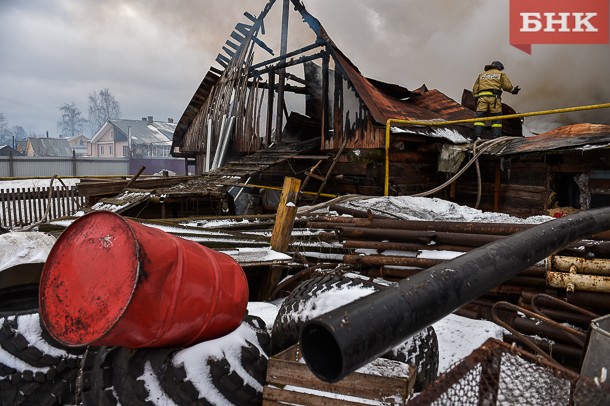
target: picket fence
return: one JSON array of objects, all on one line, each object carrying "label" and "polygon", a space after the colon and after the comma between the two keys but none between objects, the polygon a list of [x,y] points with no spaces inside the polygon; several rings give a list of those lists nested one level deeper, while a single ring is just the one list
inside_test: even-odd
[{"label": "picket fence", "polygon": [[22,188],[0,189],[0,226],[9,229],[23,227],[38,222],[45,216],[45,212],[48,212],[45,220],[51,220],[74,214],[82,207],[86,204],[86,197],[79,196],[76,186],[65,187],[63,186],[54,186],[52,187],[40,187]]}]

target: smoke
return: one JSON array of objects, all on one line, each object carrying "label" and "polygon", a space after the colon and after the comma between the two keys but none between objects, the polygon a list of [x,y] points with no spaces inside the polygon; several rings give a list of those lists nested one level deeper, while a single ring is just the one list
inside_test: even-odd
[{"label": "smoke", "polygon": [[[534,45],[531,56],[509,45],[509,1],[463,0],[459,1],[445,0],[424,1],[410,0],[378,0],[374,2],[361,0],[310,1],[306,2],[310,11],[318,16],[337,44],[366,75],[414,88],[424,83],[430,88],[437,88],[459,102],[463,88],[471,89],[475,78],[485,65],[494,60],[502,61],[513,84],[522,86],[522,92],[516,96],[505,94],[504,101],[520,112],[525,112],[610,102],[610,82],[607,78],[610,67],[610,45]],[[610,109],[527,118],[526,125],[534,131],[542,131],[562,125],[578,122],[610,123]]]},{"label": "smoke", "polygon": [[[606,79],[610,66],[610,45],[533,45],[533,55],[528,55],[509,45],[508,1],[468,0],[375,0],[304,0],[309,12],[318,18],[335,42],[365,75],[411,88],[415,88],[425,83],[429,88],[437,88],[460,102],[463,89],[470,89],[478,73],[492,60],[501,60],[515,85],[520,85],[523,90],[518,96],[506,95],[503,100],[520,112],[535,111],[610,102],[610,81]],[[257,16],[267,2],[263,0],[256,1],[206,2],[196,1],[180,2],[183,7],[177,8],[173,3],[157,0],[151,8],[150,2],[141,0],[142,10],[149,10],[151,18],[160,17],[187,38],[191,45],[202,50],[219,50],[237,21],[246,21],[242,15],[245,10]],[[533,131],[543,131],[560,125],[586,121],[610,124],[610,110],[595,111],[529,118],[526,123]],[[289,49],[296,49],[311,43],[313,38],[307,27],[293,11],[290,16],[291,27]],[[279,49],[279,32],[282,1],[278,0],[268,18],[266,35],[262,37],[275,50]]]},{"label": "smoke", "polygon": [[[210,66],[217,66],[214,60],[237,23],[249,21],[242,15],[246,11],[258,16],[268,0],[234,0],[218,1],[184,0],[171,2],[162,0],[57,0],[50,2],[43,0],[1,0],[0,5],[0,46],[2,50],[0,107],[11,123],[31,128],[27,121],[57,123],[57,106],[73,100],[84,110],[87,95],[92,91],[107,87],[116,95],[127,119],[149,115],[179,117]],[[470,0],[303,0],[308,10],[317,17],[338,46],[365,75],[413,89],[423,84],[440,90],[459,102],[463,89],[469,89],[484,65],[494,60],[502,60],[512,81],[523,89],[519,96],[505,95],[504,101],[520,112],[532,111],[606,102],[610,102],[610,82],[606,79],[610,66],[610,45],[534,45],[531,56],[509,45],[508,1]],[[546,116],[537,120],[527,119],[526,124],[536,131],[574,122],[610,123],[610,111],[598,110],[593,112]],[[290,16],[289,51],[313,42],[315,37],[293,10]],[[265,35],[260,38],[278,53],[282,0],[277,0],[265,24]],[[258,60],[270,56],[259,48],[257,54]]]}]

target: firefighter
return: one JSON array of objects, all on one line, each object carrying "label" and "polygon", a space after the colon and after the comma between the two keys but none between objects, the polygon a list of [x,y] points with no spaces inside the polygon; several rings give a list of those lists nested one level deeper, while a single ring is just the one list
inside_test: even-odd
[{"label": "firefighter", "polygon": [[[501,97],[502,91],[507,91],[513,94],[518,94],[520,90],[519,86],[513,86],[508,76],[503,71],[505,66],[499,61],[493,61],[489,65],[485,65],[483,73],[479,74],[473,86],[473,92],[476,102],[476,116],[481,118],[487,116],[494,117],[502,114],[502,106]],[[502,120],[494,120],[492,123],[492,138],[500,137],[502,133]],[[474,123],[475,133],[474,131],[475,138],[480,138],[484,125],[484,121],[478,121]]]}]

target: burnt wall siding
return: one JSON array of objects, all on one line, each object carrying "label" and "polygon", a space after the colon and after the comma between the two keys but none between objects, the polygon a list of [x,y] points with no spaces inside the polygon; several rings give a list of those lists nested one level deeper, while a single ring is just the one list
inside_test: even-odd
[{"label": "burnt wall siding", "polygon": [[[499,197],[499,211],[519,215],[539,214],[545,211],[549,192],[547,182],[547,174],[548,166],[539,158],[530,158],[504,159],[502,163],[500,158],[487,156],[479,161],[481,173],[482,188],[480,209],[486,211],[494,211],[494,197],[497,193]],[[457,203],[473,207],[476,203],[478,190],[476,170],[474,164],[456,181],[455,190],[455,197],[450,199]],[[500,184],[497,190],[496,176],[499,176]]]},{"label": "burnt wall siding", "polygon": [[[591,207],[600,207],[610,204],[610,159],[606,150],[550,152],[546,154],[532,154],[500,158],[486,156],[480,162],[482,183],[481,210],[489,211],[494,210],[494,194],[499,193],[499,211],[516,215],[525,216],[543,214],[556,203],[553,196],[568,188],[576,188],[575,184],[571,185],[573,176],[582,173],[590,174],[589,187],[591,191]],[[477,198],[477,182],[476,171],[474,165],[456,182],[454,196],[448,198],[462,205],[474,206]],[[496,171],[499,171],[500,184],[497,190]]]}]

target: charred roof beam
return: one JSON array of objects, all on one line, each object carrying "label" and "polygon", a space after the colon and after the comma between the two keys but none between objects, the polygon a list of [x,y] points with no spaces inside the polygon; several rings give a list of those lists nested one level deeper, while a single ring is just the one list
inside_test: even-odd
[{"label": "charred roof beam", "polygon": [[322,51],[315,54],[310,55],[301,57],[296,59],[291,59],[284,62],[280,62],[276,64],[267,66],[262,69],[258,70],[251,71],[250,74],[251,77],[258,77],[265,73],[272,71],[275,71],[279,69],[301,64],[308,61],[324,58],[323,57],[326,53],[327,55],[327,51]]},{"label": "charred roof beam", "polygon": [[[297,94],[312,94],[311,88],[308,86],[297,86],[285,84],[285,91],[291,92]],[[257,85],[258,88],[267,89],[270,87],[268,82],[262,82]],[[248,87],[252,88],[254,85],[252,81],[249,81],[247,85]],[[278,84],[275,84],[271,87],[275,90],[279,89],[278,88]]]},{"label": "charred roof beam", "polygon": [[277,57],[255,64],[250,67],[250,76],[259,76],[263,73],[267,72],[271,69],[262,70],[261,72],[256,70],[262,67],[269,67],[269,65],[279,61],[299,55],[320,47],[324,45],[323,43],[319,42],[314,43],[304,47]]}]

